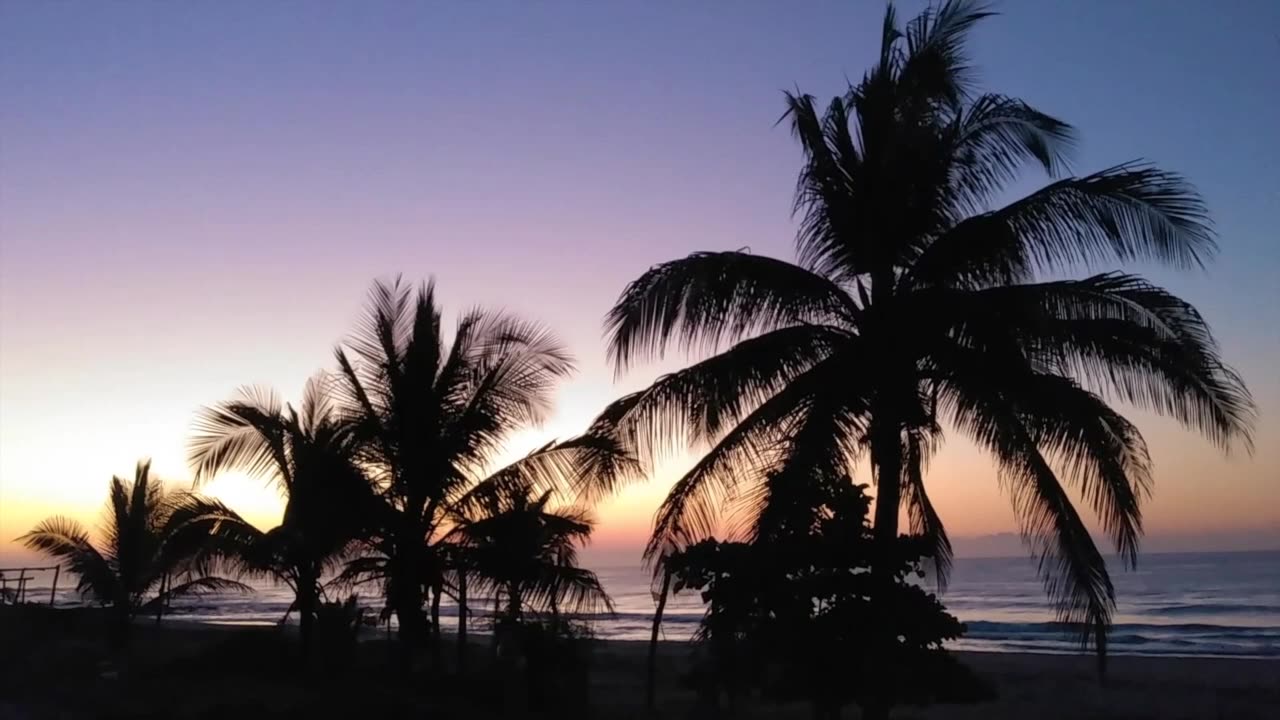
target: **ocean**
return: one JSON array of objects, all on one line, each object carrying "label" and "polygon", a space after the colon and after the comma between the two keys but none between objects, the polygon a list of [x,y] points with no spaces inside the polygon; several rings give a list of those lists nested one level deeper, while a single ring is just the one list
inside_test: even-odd
[{"label": "ocean", "polygon": [[[1109,647],[1112,654],[1185,656],[1280,657],[1280,552],[1150,554],[1141,557],[1137,571],[1113,573],[1118,605]],[[971,651],[1061,653],[1078,651],[1074,640],[1052,624],[1052,610],[1029,560],[1025,558],[957,559],[948,589],[941,599],[951,612],[967,624],[967,634],[948,647]],[[648,640],[655,606],[647,573],[638,567],[605,567],[596,569],[616,605],[615,615],[589,618],[597,638]],[[267,624],[279,621],[292,601],[288,589],[263,585],[252,595],[222,595],[174,602],[172,616],[190,621],[233,624]],[[696,592],[674,595],[666,609],[661,637],[667,640],[688,640],[703,615],[703,607]],[[79,604],[64,576],[58,592],[58,605]],[[28,599],[48,597],[48,580],[29,584]],[[453,630],[455,609],[443,606],[446,632]],[[369,603],[380,605],[378,598],[368,598]]]}]

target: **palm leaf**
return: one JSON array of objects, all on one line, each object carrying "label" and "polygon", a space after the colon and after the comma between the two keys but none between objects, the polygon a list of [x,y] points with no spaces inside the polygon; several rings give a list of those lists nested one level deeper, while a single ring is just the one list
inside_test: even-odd
[{"label": "palm leaf", "polygon": [[16,539],[27,548],[66,563],[67,569],[78,577],[78,592],[83,596],[92,596],[104,603],[118,600],[119,584],[109,563],[91,543],[88,533],[79,523],[60,516],[54,516],[41,522],[32,530]]},{"label": "palm leaf", "polygon": [[656,266],[628,286],[606,318],[610,362],[620,371],[635,362],[662,355],[670,341],[676,339],[688,352],[714,352],[724,343],[734,343],[750,335],[808,322],[821,323],[846,321],[856,310],[838,286],[820,275],[787,262],[741,252],[696,253],[685,258]]}]

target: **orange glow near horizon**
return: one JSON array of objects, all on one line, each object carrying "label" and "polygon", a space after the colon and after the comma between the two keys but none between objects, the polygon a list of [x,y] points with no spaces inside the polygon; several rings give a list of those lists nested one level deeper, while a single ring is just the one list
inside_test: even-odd
[{"label": "orange glow near horizon", "polygon": [[[109,477],[113,474],[131,478],[135,461],[146,447],[164,451],[153,455],[153,472],[174,487],[189,488],[189,473],[184,460],[184,425],[162,423],[162,406],[150,407],[152,422],[111,424],[92,433],[90,416],[62,416],[60,422],[75,423],[75,452],[58,452],[41,432],[21,433],[8,424],[4,427],[3,480],[0,490],[0,551],[11,553],[19,549],[12,541],[46,516],[58,514],[77,519],[94,529],[99,519]],[[1226,458],[1202,441],[1165,421],[1145,420],[1157,467],[1157,484],[1145,514],[1149,536],[1244,531],[1280,536],[1276,485],[1277,449],[1261,442],[1253,458],[1238,453]],[[954,538],[1013,532],[1017,526],[1006,498],[1002,496],[989,461],[965,442],[952,438],[930,467],[928,480],[933,497]],[[591,547],[605,551],[638,550],[647,536],[655,510],[683,466],[674,461],[662,469],[663,478],[639,482],[600,504],[594,511],[598,523]],[[519,434],[510,440],[508,458],[514,458],[549,439],[568,437],[583,427],[610,396],[607,382],[571,382],[560,395],[559,411],[544,428]],[[199,489],[224,501],[261,528],[277,525],[284,505],[275,487],[262,480],[229,473]],[[1229,493],[1212,485],[1229,482]],[[1274,429],[1264,423],[1259,433]]]}]

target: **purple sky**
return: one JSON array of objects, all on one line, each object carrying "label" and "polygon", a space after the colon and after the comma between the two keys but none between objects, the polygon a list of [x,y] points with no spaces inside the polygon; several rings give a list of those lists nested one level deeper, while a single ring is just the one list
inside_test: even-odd
[{"label": "purple sky", "polygon": [[[195,407],[225,398],[240,383],[267,383],[294,397],[309,374],[330,364],[331,348],[352,326],[370,279],[399,272],[416,281],[435,274],[448,307],[504,306],[552,324],[578,355],[582,372],[563,390],[560,415],[547,432],[569,434],[616,394],[652,376],[640,370],[615,387],[604,363],[600,319],[623,285],[650,265],[697,250],[741,248],[789,258],[794,227],[788,212],[800,153],[778,119],[782,90],[797,87],[824,97],[838,92],[873,59],[882,6],[879,2],[626,3],[370,2],[77,3],[0,0],[0,542],[49,511],[92,517],[110,474],[128,472],[135,457],[152,454],[161,473],[182,480],[184,439]],[[1225,459],[1192,435],[1143,419],[1157,462],[1157,495],[1147,515],[1152,532],[1169,536],[1230,530],[1280,539],[1280,238],[1280,2],[1008,3],[977,35],[974,55],[988,87],[1019,96],[1079,126],[1081,172],[1140,157],[1187,174],[1207,197],[1221,233],[1222,257],[1205,273],[1151,275],[1202,308],[1262,407],[1256,455]],[[981,535],[1015,527],[986,462],[961,445],[947,450],[931,477],[954,533]],[[602,508],[605,540],[635,541],[672,477],[667,475]],[[263,518],[277,506],[259,483],[230,479],[214,490]]]}]

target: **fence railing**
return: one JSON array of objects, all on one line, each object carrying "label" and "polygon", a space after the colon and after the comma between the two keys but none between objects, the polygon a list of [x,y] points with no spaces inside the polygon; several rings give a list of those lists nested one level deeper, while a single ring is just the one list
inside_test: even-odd
[{"label": "fence railing", "polygon": [[[36,579],[35,574],[29,575],[27,573],[52,572],[53,576],[49,591],[49,606],[54,605],[56,598],[57,586],[60,574],[60,565],[47,567],[0,568],[0,604],[21,604],[27,602],[28,586],[31,581]],[[11,577],[11,573],[18,573],[17,578]]]}]

